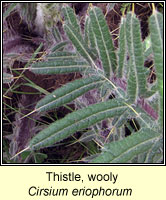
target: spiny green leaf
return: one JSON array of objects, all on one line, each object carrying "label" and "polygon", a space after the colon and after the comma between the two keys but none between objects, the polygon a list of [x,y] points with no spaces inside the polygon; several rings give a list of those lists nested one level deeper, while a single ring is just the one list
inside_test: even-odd
[{"label": "spiny green leaf", "polygon": [[125,27],[126,32],[126,36],[128,51],[131,56],[132,54],[132,42],[130,41],[134,40],[132,38],[132,13],[130,12],[128,12],[126,18],[126,29]]},{"label": "spiny green leaf", "polygon": [[95,39],[94,34],[92,27],[92,24],[90,20],[89,25],[89,30],[88,35],[89,33],[90,47],[91,49],[95,49],[96,47]]},{"label": "spiny green leaf", "polygon": [[130,56],[131,63],[130,72],[132,73],[130,76],[133,74],[134,77],[132,79],[136,81],[136,85],[135,90],[136,90],[135,94],[136,94],[135,98],[139,97],[137,96],[144,97],[145,94],[146,96],[147,91],[146,74],[146,70],[144,67],[144,61],[143,48],[141,39],[140,24],[139,20],[136,17],[134,13],[133,15],[130,11],[127,15],[126,24],[126,37],[127,41],[128,49]]},{"label": "spiny green leaf", "polygon": [[[141,116],[137,117],[138,124],[139,122],[140,127],[144,127],[145,128],[147,127],[153,129],[151,130],[156,130],[156,127],[157,123],[152,116],[149,116],[145,111],[138,107],[136,107],[135,110],[138,114],[139,112],[139,115]],[[133,115],[134,119],[136,117],[135,114]],[[132,113],[129,114],[132,116]]]},{"label": "spiny green leaf", "polygon": [[55,61],[59,60],[60,61],[66,60],[77,59],[75,58],[79,59],[78,58],[80,59],[78,55],[75,53],[73,53],[64,51],[62,52],[58,52],[52,53],[48,55],[47,54],[47,59],[50,60],[54,60]]},{"label": "spiny green leaf", "polygon": [[133,42],[132,40],[134,53],[134,58],[138,80],[138,95],[143,98],[147,91],[146,74],[146,70],[144,66],[143,46],[142,43],[141,36],[141,32],[140,23],[138,19],[137,19],[135,15],[131,18],[133,18],[132,22],[133,38]]},{"label": "spiny green leaf", "polygon": [[99,87],[103,84],[104,80],[97,76],[93,76],[89,78],[80,79],[76,80],[65,85],[60,88],[59,88],[50,94],[45,97],[37,103],[36,108],[36,109],[40,111],[40,112],[50,110],[50,109],[58,107],[70,102],[83,94],[88,91],[94,88],[98,88]]},{"label": "spiny green leaf", "polygon": [[51,51],[53,52],[62,50],[69,42],[68,41],[64,41],[62,42],[61,42],[57,44],[55,44],[57,45],[53,47]]},{"label": "spiny green leaf", "polygon": [[[87,41],[84,41],[84,39],[80,30],[80,27],[78,21],[74,12],[73,12],[73,9],[71,9],[70,7],[64,7],[65,22],[68,25],[68,28],[66,28],[67,30],[66,32],[70,40],[71,40],[75,47],[75,46],[79,53],[87,60],[87,58],[88,58],[88,62],[90,62],[92,64],[93,63],[94,66],[94,62],[92,61],[96,59],[96,55],[95,54],[96,52],[93,52],[94,50],[89,49],[88,45],[90,45],[87,43]],[[81,50],[82,48],[83,47],[90,56],[91,58],[88,58],[89,56],[87,56],[85,52],[83,53],[83,51]],[[78,41],[75,40],[79,40],[82,43],[83,46],[81,47],[80,44],[78,43]],[[92,58],[93,60],[90,59]]]},{"label": "spiny green leaf", "polygon": [[159,30],[159,34],[161,38],[162,42],[163,40],[163,15],[159,12],[157,12],[153,14],[156,14],[157,19],[156,20],[157,24],[155,25],[159,24],[158,25],[157,29]]},{"label": "spiny green leaf", "polygon": [[76,17],[75,13],[74,13],[72,8],[68,6],[66,6],[62,8],[63,13],[65,18],[65,21],[70,24],[72,24],[76,31],[76,33],[81,33],[80,28],[77,17]]},{"label": "spiny green leaf", "polygon": [[104,16],[100,8],[94,7],[93,7],[89,13],[91,21],[94,34],[96,40],[97,50],[101,60],[105,73],[108,78],[110,77],[111,69],[115,74],[117,66],[117,62],[116,58],[115,49],[112,40],[110,32],[107,24],[104,18]]},{"label": "spiny green leaf", "polygon": [[121,115],[127,108],[121,101],[113,100],[109,100],[109,101],[96,104],[89,106],[88,107],[81,110],[79,110],[69,114],[62,119],[57,121],[53,123],[47,128],[40,132],[33,138],[32,139],[29,144],[31,149],[38,149],[47,146],[49,146],[66,138],[78,131],[85,128],[89,127],[104,119],[113,117]]},{"label": "spiny green leaf", "polygon": [[40,62],[32,64],[31,69],[32,72],[39,74],[61,74],[75,72],[81,72],[87,70],[88,70],[89,66],[86,62],[74,61],[72,60],[68,61],[70,60],[65,61],[65,60],[63,61],[56,61]]},{"label": "spiny green leaf", "polygon": [[154,161],[155,156],[158,154],[163,154],[162,150],[161,152],[161,148],[163,145],[163,137],[159,137],[158,139],[153,145],[149,152],[147,153],[146,158],[144,162],[147,163],[156,163],[156,161]]},{"label": "spiny green leaf", "polygon": [[92,54],[90,49],[88,47],[86,43],[83,39],[81,35],[81,33],[80,35],[72,25],[68,23],[69,24],[64,24],[64,29],[72,43],[75,47],[80,55],[85,59],[89,62],[87,63],[93,64],[91,65],[95,66],[93,54]]},{"label": "spiny green leaf", "polygon": [[92,138],[93,140],[96,136],[96,133],[93,131],[88,131],[84,133],[83,134],[79,139],[78,142],[83,142],[88,143],[86,142],[92,141]]},{"label": "spiny green leaf", "polygon": [[125,31],[125,19],[123,16],[121,19],[120,31],[119,36],[119,42],[118,57],[118,73],[117,75],[121,78],[123,75],[123,71],[125,63],[126,57],[126,46],[127,48],[126,44],[126,40],[125,36],[126,38]]},{"label": "spiny green leaf", "polygon": [[152,129],[144,128],[146,129],[142,129],[130,136],[129,136],[122,140],[110,143],[105,145],[103,150],[104,150],[98,157],[92,160],[92,163],[126,163],[130,161],[135,156],[144,152],[147,152],[158,139],[159,135],[159,134],[151,130]]},{"label": "spiny green leaf", "polygon": [[112,123],[112,125],[117,127],[118,128],[119,128],[126,123],[126,119],[129,119],[130,118],[129,111],[130,110],[126,110],[122,115],[116,118],[115,117]]},{"label": "spiny green leaf", "polygon": [[84,35],[84,40],[93,54],[94,54],[94,59],[97,55],[97,53],[95,39],[94,34],[92,28],[92,24],[91,24],[89,16],[86,16],[85,28]]},{"label": "spiny green leaf", "polygon": [[149,20],[149,22],[151,41],[152,49],[154,56],[154,61],[157,77],[157,83],[160,96],[160,116],[159,121],[161,125],[162,128],[163,126],[163,41],[162,43],[163,34],[162,36],[163,30],[163,18],[162,14],[157,12],[158,11],[154,11],[153,16],[152,14]]},{"label": "spiny green leaf", "polygon": [[90,46],[89,33],[89,26],[90,20],[89,16],[86,15],[85,21],[84,32],[84,42],[85,40],[89,48]]},{"label": "spiny green leaf", "polygon": [[59,31],[57,27],[54,27],[52,31],[54,37],[57,42],[61,41],[62,39]]},{"label": "spiny green leaf", "polygon": [[136,103],[138,89],[137,80],[135,68],[133,67],[132,62],[130,59],[128,65],[129,71],[127,83],[127,94],[128,102],[132,103]]}]

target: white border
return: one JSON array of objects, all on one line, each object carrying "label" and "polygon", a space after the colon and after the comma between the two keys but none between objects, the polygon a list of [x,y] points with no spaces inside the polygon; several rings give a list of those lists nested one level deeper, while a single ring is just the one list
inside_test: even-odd
[{"label": "white border", "polygon": [[[3,118],[2,111],[1,112],[1,161],[0,166],[164,166],[165,164],[165,151],[163,151],[164,153],[164,163],[162,164],[122,164],[4,164],[2,163],[3,159],[2,154],[3,154],[2,133],[3,133],[2,126],[2,122]],[[164,4],[164,26],[164,133],[163,142],[164,148],[162,149],[165,149],[165,1],[162,1],[160,2]],[[3,82],[2,72],[3,62],[3,44],[1,41],[1,92],[2,90],[3,92],[3,86],[2,88]],[[3,30],[3,20],[2,3],[10,3],[11,1],[1,1],[1,40],[2,42],[3,40],[3,34],[2,36]],[[90,2],[96,3],[94,2],[99,3],[95,1],[77,1],[79,2],[73,1],[55,1],[55,3],[80,3],[78,2],[83,3],[92,3]],[[115,2],[109,1],[104,1],[101,3],[108,3],[106,2],[117,3],[124,3],[122,2],[128,3],[125,1],[113,1]],[[157,1],[141,1],[140,3],[144,2],[147,3],[160,3]],[[42,3],[49,2],[54,2],[52,1],[27,1],[30,2],[38,2]],[[2,92],[1,93],[1,111],[2,109],[2,103],[3,99],[2,96]],[[13,0],[12,3],[22,2],[23,3],[25,1],[17,1],[13,2]],[[139,1],[137,1],[132,1],[132,3],[135,3]],[[130,2],[131,4],[131,1]]]}]

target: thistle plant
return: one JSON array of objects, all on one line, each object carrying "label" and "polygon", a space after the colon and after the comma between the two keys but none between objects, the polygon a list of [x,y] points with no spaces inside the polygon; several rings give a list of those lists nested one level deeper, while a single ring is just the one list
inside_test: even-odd
[{"label": "thistle plant", "polygon": [[[78,20],[72,8],[64,5],[62,9],[65,20],[63,27],[69,41],[61,41],[55,46],[44,62],[34,62],[29,70],[37,74],[61,74],[74,72],[78,72],[82,74],[82,78],[70,82],[46,96],[38,102],[33,112],[43,112],[51,110],[74,101],[80,109],[72,112],[63,118],[54,122],[45,129],[41,131],[30,140],[25,150],[35,150],[50,146],[65,139],[80,130],[89,129],[102,147],[100,153],[87,158],[88,162],[93,163],[157,163],[162,162],[162,158],[163,152],[162,148],[163,126],[163,40],[163,16],[153,8],[153,13],[149,19],[150,35],[151,41],[149,49],[144,49],[144,43],[141,39],[141,34],[140,23],[134,12],[128,12],[126,16],[122,16],[121,21],[119,35],[119,48],[115,49],[109,29],[103,14],[99,7],[90,6],[86,18],[84,31],[81,30]],[[149,84],[147,81],[149,71],[144,67],[144,63],[149,54],[152,54],[157,78],[153,84]],[[125,137],[125,126],[129,120],[137,123],[136,130],[132,132],[129,136]],[[101,131],[106,127],[109,133],[105,135],[105,142],[102,142]],[[72,52],[67,51],[69,42],[74,46]],[[94,100],[89,103],[81,102],[80,99],[86,99],[90,102],[88,96]],[[115,135],[117,136],[116,141],[110,139]],[[114,98],[108,99],[112,93]],[[152,105],[157,102],[155,107]]]}]

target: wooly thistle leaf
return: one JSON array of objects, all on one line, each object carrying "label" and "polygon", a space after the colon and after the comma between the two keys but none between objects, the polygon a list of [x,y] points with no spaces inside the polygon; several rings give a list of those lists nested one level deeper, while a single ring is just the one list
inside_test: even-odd
[{"label": "wooly thistle leaf", "polygon": [[[100,84],[97,88],[93,87],[84,91],[79,88],[80,80],[67,84],[53,93],[58,95],[62,92],[62,97],[71,93],[72,94],[68,100],[62,98],[57,106],[67,103],[75,99],[76,104],[80,109],[69,114],[63,118],[51,124],[32,138],[27,148],[31,150],[38,149],[50,146],[72,135],[78,131],[87,129],[88,128],[101,136],[105,134],[105,141],[102,140],[102,144],[101,153],[89,161],[95,163],[131,163],[135,161],[157,162],[161,159],[153,155],[158,152],[158,148],[163,149],[159,141],[163,132],[162,120],[163,106],[162,102],[163,98],[162,89],[163,84],[161,75],[162,69],[161,61],[157,56],[162,56],[163,54],[160,40],[162,31],[161,16],[155,13],[150,17],[150,30],[152,47],[157,73],[158,85],[156,92],[158,93],[160,101],[159,108],[159,113],[148,104],[148,98],[152,91],[147,82],[147,74],[145,73],[143,43],[141,39],[141,33],[140,22],[134,13],[128,12],[127,16],[122,22],[120,30],[119,50],[115,51],[110,33],[106,22],[104,16],[99,8],[91,6],[85,28],[85,32],[82,34],[77,17],[71,8],[67,7],[62,8],[66,19],[63,26],[66,33],[75,50],[75,52],[78,56],[78,60],[63,60],[39,62],[32,65],[31,70],[37,73],[49,73],[47,74],[59,73],[80,72],[83,76],[82,80],[92,80],[92,84],[96,83],[95,77],[104,81],[105,92]],[[125,136],[125,128],[127,125],[130,131],[130,136]],[[128,123],[131,120],[137,124],[134,128]],[[87,27],[91,27],[94,35],[90,35]],[[91,46],[92,42],[96,51],[91,52]],[[50,96],[46,96],[44,100],[50,101]],[[71,85],[76,82],[79,85]],[[86,66],[86,70],[81,69]],[[116,137],[111,136],[115,133]],[[41,103],[44,104],[41,100],[38,105]],[[127,48],[123,49],[126,44]],[[127,59],[125,55],[129,55]],[[59,54],[54,54],[55,57]],[[67,67],[67,70],[62,67]],[[67,88],[66,92],[64,88]]]}]

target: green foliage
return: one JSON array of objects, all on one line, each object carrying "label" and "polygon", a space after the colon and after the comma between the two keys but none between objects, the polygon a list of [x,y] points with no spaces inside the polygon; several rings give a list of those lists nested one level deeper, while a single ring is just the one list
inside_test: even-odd
[{"label": "green foliage", "polygon": [[[147,91],[146,86],[146,70],[144,67],[144,66],[143,45],[142,45],[140,29],[140,25],[139,20],[136,18],[137,17],[130,12],[127,14],[126,21],[126,28],[127,44],[130,56],[130,72],[132,77],[133,75],[134,79],[130,85],[128,84],[128,86],[131,90],[129,90],[129,95],[132,89],[133,93],[135,90],[135,97],[132,97],[132,101],[135,102],[138,97],[138,96],[143,97],[145,96]],[[136,81],[134,81],[135,80],[136,78]],[[136,87],[136,91],[135,89]]]},{"label": "green foliage", "polygon": [[86,62],[82,61],[64,60],[60,61],[51,61],[40,63],[34,63],[31,68],[31,69],[34,73],[41,74],[61,74],[75,72],[81,72],[87,70],[88,70],[89,66]]},{"label": "green foliage", "polygon": [[155,67],[157,76],[158,77],[157,81],[158,93],[159,91],[160,104],[159,109],[160,107],[160,116],[159,121],[161,124],[162,127],[163,125],[163,16],[162,14],[157,12],[158,11],[154,11],[153,15],[150,18],[149,22],[151,34],[150,36],[151,36],[152,51],[153,51]]},{"label": "green foliage", "polygon": [[[157,89],[153,92],[147,81],[147,74],[144,65],[146,50],[144,51],[141,35],[140,22],[134,13],[128,12],[127,16],[122,18],[120,29],[119,43],[119,47],[117,51],[115,50],[110,32],[101,10],[96,7],[91,7],[86,20],[84,33],[82,34],[77,17],[71,8],[65,6],[63,10],[65,18],[64,29],[76,52],[58,51],[57,44],[54,49],[55,53],[48,55],[46,61],[32,64],[31,69],[34,73],[46,74],[78,72],[82,73],[82,78],[69,83],[56,90],[42,99],[36,106],[35,111],[41,112],[61,106],[75,100],[75,103],[80,109],[69,114],[63,118],[53,123],[33,137],[29,144],[28,149],[32,150],[47,147],[68,137],[81,130],[89,128],[95,141],[103,146],[101,154],[97,155],[94,159],[89,159],[90,162],[96,163],[101,162],[108,163],[157,162],[162,161],[162,147],[161,143],[162,139],[163,129],[162,117],[163,113],[163,68],[162,64],[163,58],[162,35],[163,31],[162,15],[155,11],[150,18],[150,32],[151,42],[150,47],[153,54],[157,78]],[[138,126],[130,127],[132,134],[125,138],[125,126],[131,120],[138,123]],[[102,140],[101,133],[105,128],[101,123],[106,123],[109,134],[105,136],[105,141]],[[151,108],[151,104],[155,98],[159,100],[158,109]],[[108,100],[109,95],[114,93],[114,99]],[[123,86],[122,78],[125,79],[125,84],[127,84],[127,89]],[[59,46],[68,45],[67,43],[61,42]],[[81,102],[81,98],[87,100]],[[145,102],[147,106],[139,102]],[[154,119],[154,115],[159,116]],[[114,140],[114,134],[117,139]],[[129,60],[126,59],[128,54]],[[107,140],[108,144],[104,144]]]},{"label": "green foliage", "polygon": [[29,160],[31,160],[31,159],[35,161],[33,162],[37,164],[42,163],[43,163],[43,162],[47,157],[47,155],[42,153],[37,152],[25,151],[27,152],[23,152],[21,156],[23,161],[26,162]]},{"label": "green foliage", "polygon": [[57,44],[52,48],[52,52],[63,50],[63,49],[68,43],[68,41],[62,41],[64,42],[60,42]]},{"label": "green foliage", "polygon": [[155,132],[150,129],[142,129],[136,133],[122,140],[123,141],[114,142],[107,144],[103,147],[103,153],[96,158],[92,160],[92,163],[126,163],[130,161],[131,159],[137,155],[147,151],[150,150],[156,140],[158,141],[159,137],[159,134]]},{"label": "green foliage", "polygon": [[94,65],[95,66],[93,58],[93,56],[90,49],[89,49],[87,44],[84,40],[81,34],[80,35],[77,31],[71,24],[67,23],[65,24],[64,25],[64,29],[67,34],[69,38],[72,42],[75,47],[80,55],[87,60],[87,62]]},{"label": "green foliage", "polygon": [[104,80],[97,76],[98,77],[93,76],[93,77],[81,79],[82,80],[76,80],[56,90],[52,93],[41,100],[40,100],[36,106],[36,109],[40,111],[45,111],[50,109],[55,108],[70,102],[83,94],[88,91],[96,87],[96,88],[101,86],[104,82]]},{"label": "green foliage", "polygon": [[65,117],[64,118],[53,123],[47,128],[42,131],[37,135],[30,141],[30,148],[33,149],[37,149],[42,147],[49,146],[64,139],[77,131],[81,130],[95,124],[100,121],[104,119],[113,117],[121,115],[126,109],[127,106],[123,105],[120,101],[115,100],[111,100],[109,101],[96,104],[89,106],[88,107],[81,110],[78,110]]},{"label": "green foliage", "polygon": [[120,29],[119,38],[119,42],[118,57],[119,58],[118,61],[118,77],[120,77],[121,78],[123,74],[124,67],[126,59],[126,50],[125,50],[127,46],[126,45],[126,40],[125,35],[126,37],[125,30],[126,32],[125,28],[126,20],[123,16],[121,19]]},{"label": "green foliage", "polygon": [[72,24],[76,31],[76,32],[81,34],[81,32],[78,20],[74,12],[73,13],[73,9],[67,6],[66,6],[62,9],[65,19],[65,21],[70,24]]},{"label": "green foliage", "polygon": [[110,75],[111,71],[114,72],[116,71],[117,64],[115,51],[111,37],[108,26],[107,25],[101,10],[100,9],[96,7],[89,12],[90,18],[92,24],[93,32],[95,37],[96,45],[98,51],[99,57],[102,63],[106,77],[110,78]]}]

